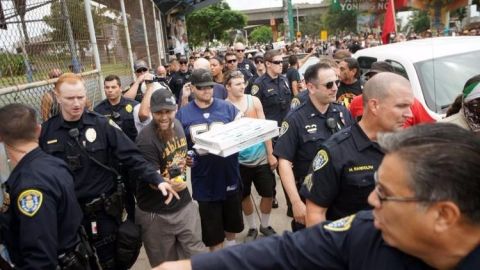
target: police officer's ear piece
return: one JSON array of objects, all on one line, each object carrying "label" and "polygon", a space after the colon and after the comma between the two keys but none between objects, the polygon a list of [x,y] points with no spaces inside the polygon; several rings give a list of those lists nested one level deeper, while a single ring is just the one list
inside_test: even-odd
[{"label": "police officer's ear piece", "polygon": [[79,139],[78,138],[80,134],[79,130],[77,129],[79,128],[73,128],[68,131],[69,136],[75,139]]}]

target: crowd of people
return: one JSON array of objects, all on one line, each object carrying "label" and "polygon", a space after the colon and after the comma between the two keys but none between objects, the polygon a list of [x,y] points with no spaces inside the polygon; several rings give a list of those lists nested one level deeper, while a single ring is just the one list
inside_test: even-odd
[{"label": "crowd of people", "polygon": [[[1,214],[2,242],[8,250],[0,258],[0,268],[14,265],[15,269],[129,269],[135,261],[143,244],[150,264],[158,269],[397,269],[474,269],[480,265],[480,165],[480,75],[471,77],[443,120],[438,124],[414,96],[409,81],[385,62],[375,62],[364,75],[352,53],[374,43],[368,36],[365,40],[352,40],[318,46],[312,43],[295,44],[279,50],[270,49],[247,55],[245,45],[239,42],[222,52],[212,49],[190,53],[189,57],[173,57],[152,71],[143,59],[134,62],[136,80],[125,88],[116,74],[104,78],[105,100],[93,106],[87,98],[85,85],[80,75],[53,70],[49,76],[56,79],[54,90],[43,94],[41,109],[42,125],[37,124],[37,112],[26,104],[9,104],[0,108],[0,165],[7,173],[1,175],[8,193]],[[193,147],[197,135],[218,128],[242,117],[274,120],[280,129],[280,136],[257,144],[227,157],[196,151]],[[277,193],[285,191],[292,232],[278,236],[270,219],[272,208],[278,207]],[[298,69],[314,54],[320,58],[300,76]],[[253,185],[261,198],[258,209],[251,197]],[[280,179],[282,187],[276,187],[276,174]],[[245,240],[237,237],[246,228]],[[298,52],[307,53],[300,60]],[[259,232],[265,237],[257,240]]]}]

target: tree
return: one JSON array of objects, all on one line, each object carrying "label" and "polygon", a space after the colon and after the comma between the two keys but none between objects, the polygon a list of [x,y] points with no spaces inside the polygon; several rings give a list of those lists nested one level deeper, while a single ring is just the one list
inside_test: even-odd
[{"label": "tree", "polygon": [[256,27],[251,33],[249,38],[252,43],[268,43],[272,41],[273,36],[271,28],[267,26],[259,26],[261,27]]},{"label": "tree", "polygon": [[205,41],[207,44],[214,39],[221,40],[227,39],[227,30],[234,29],[242,29],[246,24],[246,17],[239,12],[231,10],[228,4],[224,2],[221,2],[193,12],[186,17],[189,42],[195,46],[201,45]]},{"label": "tree", "polygon": [[409,17],[409,21],[408,25],[412,27],[414,32],[419,33],[423,32],[430,28],[430,20],[429,16],[428,11],[422,10],[417,10],[415,11],[414,11],[413,15]]},{"label": "tree", "polygon": [[325,29],[322,19],[323,19],[321,15],[315,15],[311,16],[307,16],[301,21],[300,22],[300,29],[303,35],[307,35],[311,37],[319,36],[321,30]]},{"label": "tree", "polygon": [[327,13],[324,18],[323,24],[327,29],[330,33],[335,33],[341,31],[356,32],[357,23],[357,16],[358,12],[355,10],[347,10],[343,11],[338,9],[331,8]]}]

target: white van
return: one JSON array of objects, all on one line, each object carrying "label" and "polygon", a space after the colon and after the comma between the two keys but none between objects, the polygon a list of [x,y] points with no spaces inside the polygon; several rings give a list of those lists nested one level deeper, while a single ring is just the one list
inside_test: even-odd
[{"label": "white van", "polygon": [[423,39],[385,45],[359,50],[353,55],[358,60],[362,73],[369,69],[372,63],[378,61],[385,61],[390,63],[394,67],[396,72],[403,75],[410,81],[415,96],[425,107],[432,117],[439,119],[443,116],[447,108],[462,91],[465,83],[469,78],[480,73],[480,36],[464,36],[459,37],[443,37]]}]

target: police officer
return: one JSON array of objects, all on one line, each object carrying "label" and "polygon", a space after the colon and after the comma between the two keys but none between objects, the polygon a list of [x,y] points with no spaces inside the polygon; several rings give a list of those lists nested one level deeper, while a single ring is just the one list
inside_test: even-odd
[{"label": "police officer", "polygon": [[[135,100],[123,97],[121,91],[121,82],[119,77],[115,75],[108,75],[104,80],[104,88],[106,99],[100,102],[94,109],[94,110],[115,122],[130,139],[134,142],[137,136],[137,130],[135,126],[134,113],[136,113],[138,118],[139,106],[139,102]],[[134,200],[135,186],[135,181],[130,181],[127,171],[122,171],[121,173],[125,181],[126,193],[126,207],[129,219],[134,220],[135,198]]]},{"label": "police officer", "polygon": [[79,76],[68,72],[60,77],[55,88],[58,100],[61,105],[61,113],[43,123],[40,139],[40,146],[47,152],[66,161],[74,175],[76,195],[84,213],[83,225],[87,230],[91,242],[95,247],[103,269],[122,269],[122,266],[115,265],[115,242],[117,229],[123,209],[121,185],[118,181],[118,173],[112,167],[112,163],[118,161],[129,168],[130,174],[138,180],[145,181],[161,190],[168,203],[173,195],[178,196],[173,190],[143,157],[134,144],[120,129],[114,122],[96,113],[85,111],[86,90],[83,82]]},{"label": "police officer", "polygon": [[240,67],[239,64],[238,55],[233,52],[227,52],[225,55],[225,65],[226,69],[225,74],[227,74],[227,72],[233,72],[237,70],[238,70],[243,74],[245,79],[246,89],[249,89],[250,86],[253,82],[254,74],[250,71],[251,70],[244,67],[246,66]]},{"label": "police officer", "polygon": [[38,139],[40,128],[36,121],[36,113],[33,108],[20,104],[10,104],[0,109],[0,142],[2,177],[7,177],[7,171],[10,167],[14,167],[6,183],[11,200],[10,209],[5,213],[8,217],[7,231],[2,230],[2,239],[6,238],[6,244],[12,261],[15,265],[15,269],[61,269],[71,269],[67,265],[78,267],[74,269],[89,269],[86,260],[75,253],[79,249],[80,241],[79,233],[82,217],[81,209],[75,197],[73,178],[64,162],[45,153],[39,148]]},{"label": "police officer", "polygon": [[412,115],[410,107],[414,100],[410,84],[404,77],[393,73],[385,72],[377,75],[368,81],[364,90],[364,114],[361,121],[335,134],[321,146],[312,163],[313,173],[305,178],[300,194],[305,197],[307,210],[306,225],[311,226],[325,220],[335,220],[352,214],[358,211],[370,208],[367,202],[368,195],[374,188],[373,174],[378,167],[384,155],[381,149],[376,142],[378,133],[401,130],[406,119]]},{"label": "police officer", "polygon": [[176,72],[172,74],[169,84],[169,86],[171,90],[174,94],[176,98],[176,100],[180,100],[180,93],[184,85],[185,84],[190,81],[191,72],[189,71],[188,66],[188,60],[185,58],[180,58],[179,61],[180,67],[179,71]]},{"label": "police officer", "polygon": [[299,196],[298,192],[304,179],[307,174],[311,163],[322,143],[334,133],[346,126],[350,126],[354,121],[349,112],[344,106],[334,103],[337,89],[338,79],[333,69],[327,63],[318,63],[309,67],[305,73],[305,79],[308,90],[303,92],[309,93],[305,102],[293,110],[282,123],[281,134],[274,149],[274,155],[279,158],[279,173],[285,191],[287,195],[288,215],[294,217],[296,222],[292,222],[292,230],[295,231],[304,227],[306,210],[303,198]]},{"label": "police officer", "polygon": [[191,261],[183,261],[164,264],[153,270],[168,270],[181,269],[185,270],[224,269],[230,270],[239,269],[288,269],[403,270],[451,269],[464,270],[478,269],[480,262],[480,188],[480,139],[469,132],[452,125],[442,124],[427,124],[412,127],[402,132],[381,137],[379,143],[388,152],[379,168],[375,190],[369,194],[369,203],[374,207],[374,211],[364,211],[337,221],[320,224],[293,234],[287,233],[282,237],[271,237],[230,249],[225,249],[218,252],[194,256]]},{"label": "police officer", "polygon": [[138,105],[139,102],[122,96],[121,91],[121,83],[119,77],[115,75],[108,75],[104,80],[104,90],[107,98],[99,103],[93,110],[114,121],[131,140],[135,141],[137,135],[137,131],[135,127],[133,114],[134,112],[134,107]]},{"label": "police officer", "polygon": [[[236,42],[234,46],[235,53],[237,57],[238,63],[238,68],[248,70],[248,72],[254,76],[258,73],[255,66],[249,59],[245,57],[245,47],[243,43],[239,42]],[[246,78],[246,80],[247,80],[251,78]]]},{"label": "police officer", "polygon": [[289,88],[287,79],[281,75],[283,62],[281,54],[279,51],[271,50],[265,53],[264,57],[266,68],[266,73],[257,79],[255,81],[251,89],[251,94],[257,96],[260,100],[264,109],[266,119],[278,121],[276,122],[279,126],[289,110],[292,97],[292,94]]}]

